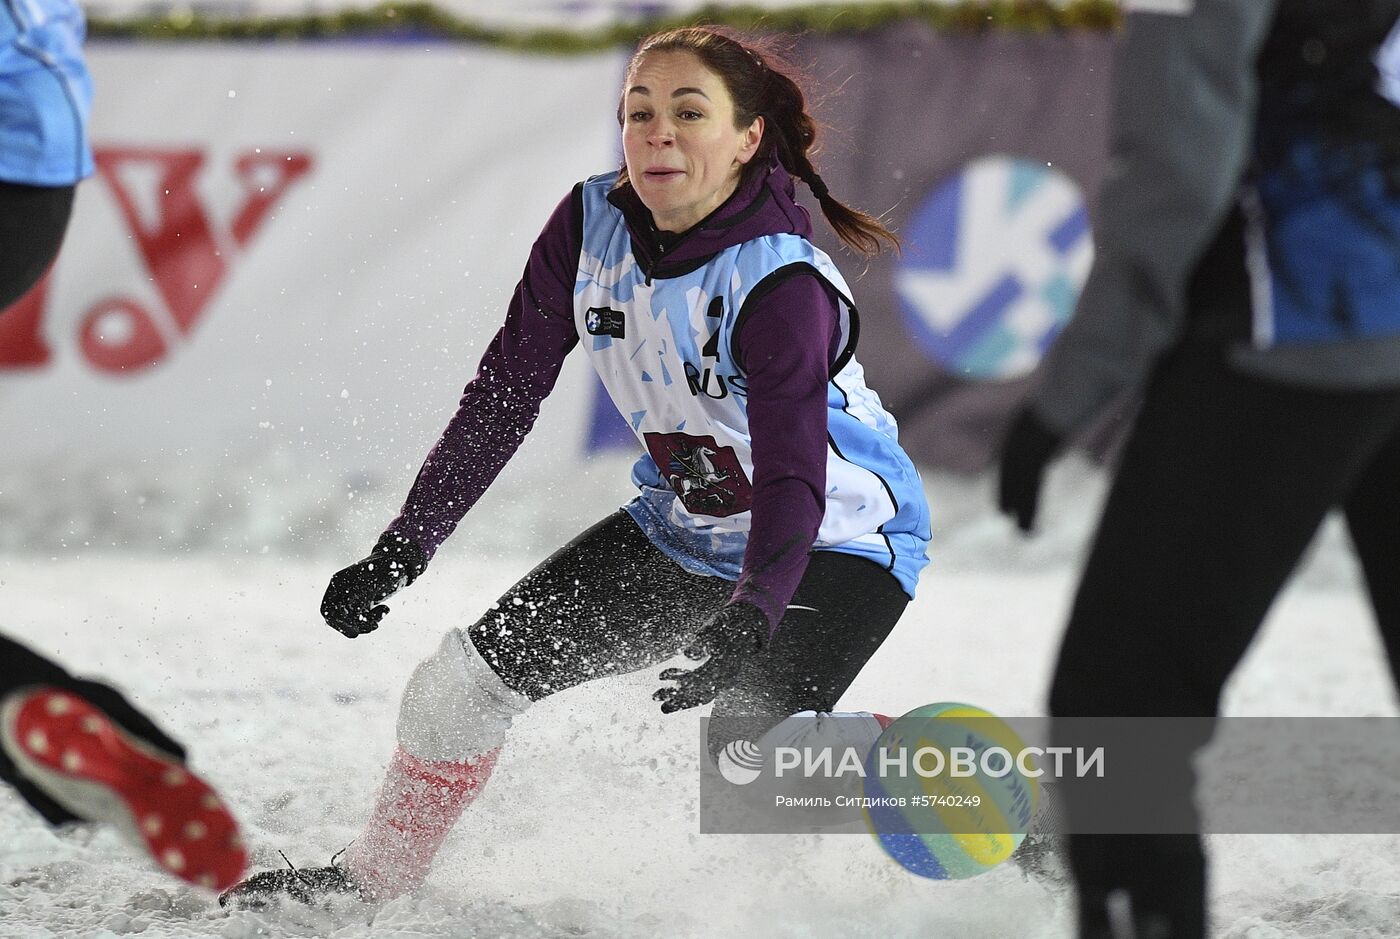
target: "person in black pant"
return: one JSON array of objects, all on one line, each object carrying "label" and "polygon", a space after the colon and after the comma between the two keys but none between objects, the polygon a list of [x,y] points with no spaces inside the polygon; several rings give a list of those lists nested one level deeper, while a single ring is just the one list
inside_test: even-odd
[{"label": "person in black pant", "polygon": [[[1033,528],[1043,470],[1064,443],[1116,394],[1145,387],[1074,601],[1049,698],[1059,744],[1074,731],[1073,717],[1214,717],[1222,688],[1329,509],[1343,509],[1394,674],[1400,675],[1400,302],[1400,112],[1379,94],[1375,54],[1400,15],[1396,0],[1357,4],[1342,18],[1327,3],[1201,0],[1186,14],[1131,14],[1116,78],[1115,170],[1104,191],[1097,262],[1074,319],[1047,360],[1038,393],[1013,425],[1002,452],[999,503],[1027,532]],[[1207,932],[1205,857],[1197,833],[1070,835],[1070,862],[1078,885],[1081,936],[1199,937]],[[1161,813],[1193,820],[1191,755],[1204,739],[1157,747],[1154,768],[1168,783]],[[1092,828],[1096,805],[1083,789],[1067,785],[1070,830]]]},{"label": "person in black pant", "polygon": [[[74,677],[60,665],[10,638],[0,636],[0,777],[52,826],[88,821],[112,824],[171,874],[204,887],[221,889],[238,880],[247,863],[247,851],[238,839],[236,822],[210,787],[185,767],[186,751],[113,687],[98,681]],[[69,0],[39,0],[22,9],[0,5],[0,157],[0,314],[34,287],[56,257],[70,220],[76,184],[93,171],[93,159],[85,130],[92,85],[80,50],[85,25],[80,8]]]},{"label": "person in black pant", "polygon": [[[759,737],[792,716],[814,734],[836,723],[825,718],[913,597],[931,533],[923,485],[854,355],[858,328],[854,305],[834,262],[810,242],[812,218],[794,199],[798,183],[806,186],[833,230],[852,249],[871,256],[896,239],[881,223],[834,197],[811,160],[817,132],[801,87],[770,46],[718,28],[694,27],[661,32],[644,40],[630,63],[617,115],[625,165],[580,182],[560,203],[537,239],[502,324],[395,518],[382,532],[369,556],[333,574],[320,610],[328,625],[352,639],[378,629],[387,609],[383,602],[416,578],[520,447],[572,350],[587,357],[634,432],[640,453],[631,473],[637,496],[539,565],[489,610],[451,629],[409,680],[398,711],[396,747],[363,833],[330,866],[259,873],[220,899],[239,907],[338,892],[381,903],[418,888],[449,831],[488,782],[515,719],[536,702],[583,682],[659,665],[681,650],[697,664],[665,669],[652,697],[666,714],[713,703],[729,740],[711,723],[710,749]],[[859,711],[849,723],[879,734],[878,717]],[[551,488],[567,498],[570,480],[562,473]]]}]

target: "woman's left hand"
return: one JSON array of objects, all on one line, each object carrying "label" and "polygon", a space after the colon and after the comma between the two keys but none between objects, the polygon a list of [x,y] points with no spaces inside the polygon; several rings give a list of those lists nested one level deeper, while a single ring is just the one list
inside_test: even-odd
[{"label": "woman's left hand", "polygon": [[695,639],[683,652],[686,657],[703,663],[692,669],[672,668],[664,670],[660,675],[661,680],[675,682],[674,687],[663,687],[654,693],[653,698],[661,703],[662,713],[671,713],[705,704],[734,683],[745,661],[762,651],[767,644],[770,630],[766,616],[756,607],[744,602],[737,602],[724,607],[711,616],[701,628]]}]

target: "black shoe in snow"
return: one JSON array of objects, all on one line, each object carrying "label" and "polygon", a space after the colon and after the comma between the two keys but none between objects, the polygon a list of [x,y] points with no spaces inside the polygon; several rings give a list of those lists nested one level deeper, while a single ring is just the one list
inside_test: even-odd
[{"label": "black shoe in snow", "polygon": [[1018,867],[1026,879],[1033,879],[1049,887],[1061,887],[1069,884],[1070,878],[1065,859],[1067,851],[1064,837],[1030,832],[1010,858]]},{"label": "black shoe in snow", "polygon": [[345,868],[335,864],[338,852],[329,866],[310,868],[294,868],[288,860],[288,868],[260,872],[220,894],[218,902],[221,907],[253,910],[264,909],[289,899],[309,906],[320,904],[334,896],[347,895],[363,900],[369,898],[354,882]]},{"label": "black shoe in snow", "polygon": [[1030,828],[1021,844],[1010,858],[1019,868],[1025,878],[1035,880],[1052,889],[1067,886],[1072,882],[1068,866],[1068,849],[1067,822],[1064,808],[1057,793],[1056,784],[1042,782],[1040,806],[1032,820]]}]

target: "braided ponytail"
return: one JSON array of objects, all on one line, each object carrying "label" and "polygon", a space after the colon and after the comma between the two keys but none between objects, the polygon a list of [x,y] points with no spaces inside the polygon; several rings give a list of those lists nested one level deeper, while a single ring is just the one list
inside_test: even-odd
[{"label": "braided ponytail", "polygon": [[875,217],[833,197],[812,161],[818,130],[817,123],[807,111],[805,95],[794,76],[796,70],[786,64],[771,43],[743,39],[724,27],[697,26],[656,33],[643,41],[630,62],[629,74],[649,52],[684,51],[694,54],[723,81],[734,102],[736,127],[749,126],[759,115],[765,119],[764,137],[754,158],[744,167],[745,175],[764,170],[772,153],[789,172],[809,187],[830,227],[847,247],[866,258],[878,255],[886,245],[899,250],[899,238]]}]

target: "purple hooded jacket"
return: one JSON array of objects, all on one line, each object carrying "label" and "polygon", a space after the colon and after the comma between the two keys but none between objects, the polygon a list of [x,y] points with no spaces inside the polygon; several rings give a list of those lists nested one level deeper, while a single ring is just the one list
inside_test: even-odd
[{"label": "purple hooded jacket", "polygon": [[[748,371],[748,406],[754,470],[751,529],[740,575],[730,602],[747,602],[761,609],[776,628],[803,574],[824,513],[827,436],[827,382],[839,342],[837,296],[825,282],[813,275],[790,278],[764,297],[739,336],[738,347]],[[564,360],[579,339],[574,324],[573,295],[582,244],[582,213],[576,190],[558,205],[532,248],[525,271],[512,296],[505,321],[484,354],[475,377],[466,385],[457,411],[425,461],[401,511],[387,530],[416,542],[429,559],[500,472],[534,424],[541,402],[552,390]],[[809,213],[795,201],[793,178],[777,163],[755,173],[711,215],[680,236],[657,233],[648,210],[628,185],[615,189],[608,199],[624,213],[632,238],[635,257],[648,278],[665,278],[670,270],[691,270],[724,249],[767,234],[789,233],[811,237]]]}]

